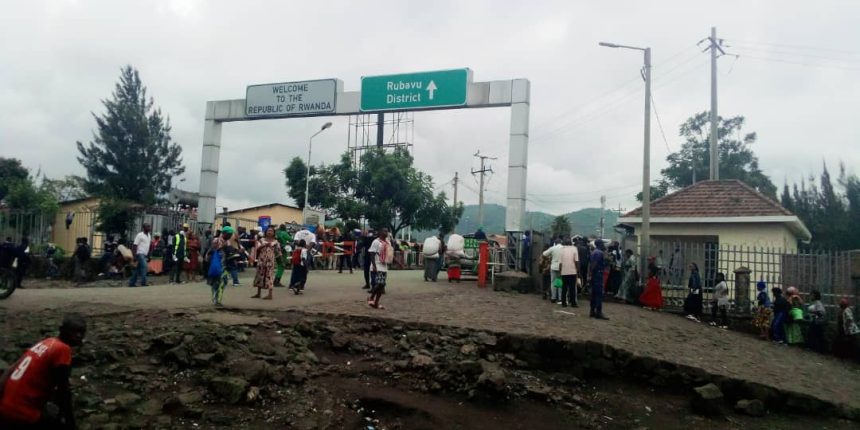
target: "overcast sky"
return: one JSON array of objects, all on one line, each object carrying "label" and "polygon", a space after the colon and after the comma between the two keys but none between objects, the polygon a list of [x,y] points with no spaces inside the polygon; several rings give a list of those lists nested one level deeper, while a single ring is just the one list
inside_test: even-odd
[{"label": "overcast sky", "polygon": [[[110,96],[123,65],[136,66],[156,103],[169,116],[187,168],[183,189],[198,190],[205,101],[242,98],[248,84],[331,78],[343,79],[346,90],[357,91],[363,75],[470,67],[476,81],[523,78],[531,80],[531,117],[528,177],[528,209],[559,213],[599,205],[599,195],[606,194],[609,207],[633,208],[635,192],[641,188],[643,83],[638,77],[642,56],[638,52],[598,47],[599,40],[653,48],[654,101],[667,138],[665,143],[655,117],[652,121],[652,178],[656,179],[669,151],[679,149],[678,127],[689,115],[709,108],[709,57],[694,46],[716,26],[731,55],[719,59],[719,114],[747,117],[746,130],[759,133],[754,149],[766,174],[779,186],[820,170],[821,164],[858,166],[860,135],[860,2],[856,1],[525,1],[240,1],[42,1],[4,1],[0,23],[0,156],[20,158],[31,169],[40,168],[51,177],[85,173],[76,160],[75,140],[90,141],[95,124],[90,113],[103,114],[101,100]],[[414,151],[417,167],[431,174],[439,186],[449,183],[456,170],[465,181],[459,196],[468,204],[477,202],[477,183],[468,172],[477,166],[473,152],[497,156],[486,196],[489,202],[504,203],[510,114],[509,108],[415,113],[414,118]],[[217,205],[235,208],[274,202],[289,203],[281,170],[293,156],[307,157],[307,139],[326,119],[316,118],[229,123],[224,126]],[[336,161],[347,146],[349,118],[336,117],[332,128],[314,140],[314,163]]]}]

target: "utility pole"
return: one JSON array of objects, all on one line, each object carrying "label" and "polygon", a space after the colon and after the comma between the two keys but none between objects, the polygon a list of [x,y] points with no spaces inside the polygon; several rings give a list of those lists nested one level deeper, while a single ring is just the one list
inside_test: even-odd
[{"label": "utility pole", "polygon": [[376,144],[377,148],[383,148],[384,144],[384,113],[380,111],[377,115],[377,138]]},{"label": "utility pole", "polygon": [[599,45],[611,48],[619,48],[637,50],[644,52],[644,67],[643,76],[645,83],[644,141],[643,168],[642,197],[642,207],[641,230],[639,240],[641,256],[640,265],[641,273],[647,273],[647,257],[650,252],[650,202],[651,198],[650,183],[650,122],[651,100],[651,47],[646,48],[623,45],[614,43],[600,42]]},{"label": "utility pole", "polygon": [[710,170],[709,180],[720,180],[719,170],[718,139],[718,117],[717,94],[717,50],[722,54],[726,54],[721,47],[721,40],[718,40],[716,34],[716,28],[712,26],[710,38],[708,37],[711,60],[711,97],[710,120]]},{"label": "utility pole", "polygon": [[601,206],[601,214],[599,224],[599,229],[600,239],[603,239],[605,236],[605,212],[606,196],[602,195],[600,198]]},{"label": "utility pole", "polygon": [[457,204],[458,192],[458,184],[459,180],[458,176],[458,172],[455,172],[455,176],[453,180],[453,204],[451,208],[456,209]]},{"label": "utility pole", "polygon": [[[452,213],[453,215],[456,211],[457,205],[458,205],[457,201],[458,195],[458,184],[459,180],[458,176],[458,172],[455,172],[455,175],[453,181],[453,198]],[[453,227],[452,233],[456,231],[456,223]]]},{"label": "utility pole", "polygon": [[496,160],[497,158],[481,155],[479,150],[473,155],[480,159],[480,170],[472,170],[471,174],[480,174],[479,185],[479,202],[478,225],[483,227],[484,194],[485,183],[484,179],[486,172],[493,173],[493,169],[485,164],[486,160]]},{"label": "utility pole", "polygon": [[647,273],[647,259],[650,252],[650,209],[651,204],[650,175],[650,146],[651,76],[651,48],[645,48],[644,53],[645,96],[644,141],[643,170],[643,194],[642,217],[642,228],[640,241],[641,249],[640,273],[644,274]]}]

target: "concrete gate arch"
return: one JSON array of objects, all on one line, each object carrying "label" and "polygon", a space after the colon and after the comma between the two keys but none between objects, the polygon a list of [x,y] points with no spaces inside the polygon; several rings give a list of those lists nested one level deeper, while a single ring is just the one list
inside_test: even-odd
[{"label": "concrete gate arch", "polygon": [[[462,106],[413,109],[392,109],[385,112],[502,107],[511,107],[509,145],[509,157],[505,227],[509,240],[509,247],[516,247],[523,231],[523,220],[525,213],[529,129],[530,95],[530,82],[526,79],[518,79],[475,82],[467,81],[466,103]],[[246,99],[208,101],[206,106],[199,191],[198,222],[213,225],[216,215],[216,197],[218,181],[222,123],[229,122],[302,117],[337,116],[373,113],[373,111],[361,110],[361,91],[344,91],[341,80],[336,80],[335,112],[301,115],[286,115],[261,118],[249,117],[246,113]],[[518,260],[518,252],[512,255],[514,261]]]}]

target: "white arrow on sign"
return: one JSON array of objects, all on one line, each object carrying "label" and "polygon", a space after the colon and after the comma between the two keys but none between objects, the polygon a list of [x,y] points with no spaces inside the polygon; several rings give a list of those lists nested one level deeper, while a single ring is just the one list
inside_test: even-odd
[{"label": "white arrow on sign", "polygon": [[433,100],[434,98],[434,94],[437,89],[437,88],[433,80],[431,80],[426,89],[428,92],[429,96],[429,100]]}]

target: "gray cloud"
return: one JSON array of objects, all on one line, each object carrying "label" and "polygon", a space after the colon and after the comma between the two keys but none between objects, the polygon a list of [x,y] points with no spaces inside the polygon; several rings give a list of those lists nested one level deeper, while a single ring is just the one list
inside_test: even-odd
[{"label": "gray cloud", "polygon": [[[82,173],[73,142],[90,140],[94,124],[89,112],[102,113],[100,100],[109,97],[123,64],[137,66],[155,101],[170,116],[187,168],[185,187],[196,189],[199,179],[203,110],[207,100],[241,98],[248,84],[334,77],[344,80],[347,90],[358,90],[361,75],[466,67],[473,68],[476,81],[528,77],[532,84],[529,208],[558,213],[599,204],[599,194],[607,194],[610,206],[631,206],[641,178],[642,83],[637,79],[641,58],[636,52],[598,48],[597,41],[606,40],[654,48],[654,96],[668,142],[664,143],[655,120],[652,135],[652,177],[656,178],[668,152],[681,146],[676,129],[689,115],[709,108],[707,57],[694,46],[715,25],[741,57],[720,59],[720,110],[723,115],[746,115],[748,130],[760,134],[755,148],[764,169],[778,185],[819,170],[822,162],[860,164],[856,120],[860,99],[860,54],[851,43],[859,38],[860,2],[722,2],[715,13],[704,13],[710,3],[695,1],[638,2],[500,1],[249,2],[165,1],[118,2],[102,1],[19,1],[5,4],[0,27],[0,131],[1,155],[21,158],[28,167],[40,167],[51,176]],[[225,124],[218,206],[236,207],[287,200],[281,170],[293,156],[306,157],[307,138],[326,119],[314,118]],[[498,157],[486,200],[505,202],[509,112],[503,109],[416,113],[415,118],[415,163],[443,185],[458,170],[465,183],[460,195],[468,203],[477,202],[476,183],[469,175],[475,150]],[[334,126],[314,140],[314,162],[334,162],[347,145],[348,118],[333,118]]]}]

